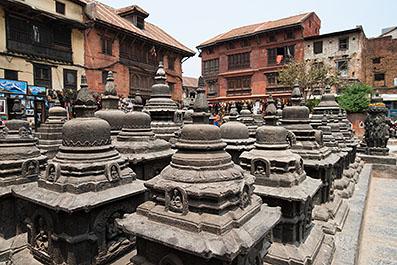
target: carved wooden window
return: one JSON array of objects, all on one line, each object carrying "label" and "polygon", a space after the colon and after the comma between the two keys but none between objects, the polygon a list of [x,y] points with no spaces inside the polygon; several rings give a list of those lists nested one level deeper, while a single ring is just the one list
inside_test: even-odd
[{"label": "carved wooden window", "polygon": [[77,90],[77,72],[76,70],[64,69],[63,72],[64,84],[64,88],[68,89],[72,89]]},{"label": "carved wooden window", "polygon": [[231,70],[238,69],[249,68],[250,66],[250,52],[244,52],[246,53],[242,53],[230,55],[228,57],[228,69]]},{"label": "carved wooden window", "polygon": [[323,42],[321,41],[317,41],[313,43],[313,50],[314,54],[321,54],[323,51]]},{"label": "carved wooden window", "polygon": [[64,28],[54,28],[54,44],[57,45],[70,48],[72,47],[71,42],[71,29],[62,27]]},{"label": "carved wooden window", "polygon": [[228,78],[227,81],[228,86],[227,89],[227,94],[230,95],[250,95],[251,93],[251,76],[243,76],[241,77],[236,77]]},{"label": "carved wooden window", "polygon": [[4,78],[10,80],[18,80],[18,71],[6,69],[4,71]]},{"label": "carved wooden window", "polygon": [[267,81],[267,85],[270,86],[277,86],[278,84],[278,75],[280,75],[276,72],[274,73],[270,73],[266,74]]},{"label": "carved wooden window", "polygon": [[290,46],[286,46],[268,49],[268,65],[280,64],[284,64],[289,62],[294,59],[295,51],[295,45],[288,45]]},{"label": "carved wooden window", "polygon": [[245,39],[241,41],[241,47],[249,47],[250,45],[250,40],[249,39]]},{"label": "carved wooden window", "polygon": [[52,88],[52,82],[51,67],[47,65],[35,64],[33,65],[34,79],[34,85],[47,87],[45,88],[50,89]]},{"label": "carved wooden window", "polygon": [[58,1],[55,1],[56,12],[60,14],[66,15],[65,14],[65,4]]},{"label": "carved wooden window", "polygon": [[112,40],[108,38],[102,37],[101,39],[102,53],[109,55],[112,55]]},{"label": "carved wooden window", "polygon": [[218,74],[219,70],[219,60],[218,58],[210,60],[204,61],[203,60],[202,67],[203,67],[202,71],[204,76],[207,75],[214,75]]}]

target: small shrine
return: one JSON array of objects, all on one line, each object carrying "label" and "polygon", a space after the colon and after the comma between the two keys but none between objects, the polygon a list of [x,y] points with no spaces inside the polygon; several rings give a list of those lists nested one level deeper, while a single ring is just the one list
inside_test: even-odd
[{"label": "small shrine", "polygon": [[115,225],[115,218],[122,218],[124,214],[134,212],[137,205],[143,202],[145,198],[145,189],[141,181],[135,179],[135,174],[128,166],[128,161],[116,151],[111,142],[111,127],[107,121],[94,117],[96,103],[87,86],[85,77],[83,75],[75,106],[76,118],[66,122],[63,127],[63,140],[58,152],[55,157],[47,166],[45,172],[36,183],[30,183],[14,189],[14,195],[18,201],[18,212],[19,218],[27,223],[28,231],[28,246],[34,258],[45,264],[106,264],[130,251],[135,245],[133,238],[123,233]]},{"label": "small shrine", "polygon": [[194,105],[193,124],[185,125],[182,130],[180,139],[176,144],[177,152],[173,155],[171,163],[156,177],[146,182],[145,186],[149,189],[152,195],[151,199],[138,207],[137,212],[117,222],[124,231],[132,235],[136,235],[137,253],[131,260],[133,264],[179,265],[183,264],[196,265],[210,264],[215,265],[232,265],[263,264],[263,259],[270,245],[271,231],[280,219],[280,209],[268,207],[258,196],[253,194],[254,177],[233,163],[229,154],[223,150],[227,146],[221,139],[221,132],[217,126],[209,125],[208,105],[204,93],[198,93]]},{"label": "small shrine", "polygon": [[244,103],[241,112],[240,110],[240,114],[237,120],[245,124],[248,128],[250,137],[255,138],[256,130],[258,127],[257,123],[255,121],[252,113],[248,108],[247,104],[245,103]]},{"label": "small shrine", "polygon": [[[324,231],[336,231],[336,227],[341,230],[346,218],[339,218],[340,215],[345,217],[346,213],[345,208],[341,208],[339,204],[328,204],[332,201],[333,195],[333,184],[336,174],[336,169],[340,162],[340,157],[332,152],[330,148],[326,147],[323,143],[322,134],[318,135],[318,131],[314,130],[310,123],[311,121],[309,117],[310,113],[308,107],[302,105],[302,96],[300,88],[296,85],[293,89],[291,98],[292,106],[287,106],[283,109],[281,122],[283,127],[292,132],[291,137],[288,138],[291,143],[291,150],[302,157],[305,171],[309,177],[322,180],[322,186],[318,197],[315,202],[316,206],[313,217],[317,220],[324,222],[328,222],[328,226],[337,226],[332,229],[328,227]],[[331,210],[329,206],[335,207]],[[342,223],[335,223],[340,221]]]},{"label": "small shrine", "polygon": [[277,126],[277,114],[274,102],[270,101],[266,109],[265,121],[267,125],[257,128],[255,149],[243,153],[240,157],[242,167],[256,177],[254,192],[258,195],[270,206],[281,206],[282,216],[281,221],[273,230],[274,241],[265,260],[265,264],[291,264],[291,260],[295,264],[331,264],[334,250],[333,238],[324,234],[321,228],[312,222],[312,216],[313,202],[322,185],[321,180],[307,177],[303,167],[303,159],[297,154],[291,152],[289,140],[290,132],[281,126]]},{"label": "small shrine", "polygon": [[95,117],[105,120],[110,124],[111,128],[112,140],[114,140],[123,127],[123,120],[125,113],[119,109],[119,98],[117,95],[116,86],[114,82],[113,72],[109,70],[105,86],[105,90],[103,94],[101,99],[102,109],[95,112]]},{"label": "small shrine", "polygon": [[234,103],[230,112],[229,118],[229,122],[225,123],[220,126],[222,140],[227,144],[225,150],[231,155],[232,159],[235,164],[239,164],[239,156],[245,151],[253,150],[254,146],[255,139],[251,138],[249,134],[249,130],[247,126],[242,123],[237,121],[238,112]]},{"label": "small shrine", "polygon": [[48,112],[49,116],[45,123],[40,126],[35,134],[38,139],[38,147],[44,155],[45,155],[50,159],[52,159],[58,151],[59,147],[62,143],[62,130],[63,124],[68,120],[67,114],[67,110],[62,107],[58,99],[56,99],[54,106],[50,108]]},{"label": "small shrine", "polygon": [[160,63],[158,69],[155,76],[155,82],[152,88],[152,93],[151,97],[145,106],[143,110],[149,113],[151,117],[152,121],[151,126],[153,131],[158,138],[168,141],[173,137],[175,132],[181,127],[174,122],[175,113],[177,109],[177,105],[171,98],[171,90],[166,81],[166,76],[162,61]]},{"label": "small shrine", "polygon": [[114,143],[116,149],[128,159],[130,167],[136,174],[138,179],[147,180],[159,174],[163,168],[170,163],[172,154],[176,151],[171,149],[171,144],[162,139],[157,139],[151,128],[151,120],[150,115],[144,112],[133,111],[126,114],[124,118],[124,125],[122,130],[117,137],[117,139]]},{"label": "small shrine", "polygon": [[386,117],[388,110],[383,102],[383,99],[378,94],[371,97],[371,102],[369,105],[368,111],[368,115],[364,123],[365,127],[365,132],[363,142],[360,147],[360,151],[368,155],[383,156],[387,156],[389,153],[389,149],[387,145],[389,138],[389,127],[386,121]]}]

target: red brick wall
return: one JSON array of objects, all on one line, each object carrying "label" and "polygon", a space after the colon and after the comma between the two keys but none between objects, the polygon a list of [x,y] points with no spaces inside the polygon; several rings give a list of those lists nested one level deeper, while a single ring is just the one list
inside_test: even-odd
[{"label": "red brick wall", "polygon": [[[119,62],[119,41],[116,37],[112,46],[112,55],[107,55],[102,53],[101,38],[103,31],[97,28],[91,28],[86,30],[85,35],[85,62],[87,81],[90,89],[98,93],[102,93],[104,89],[104,84],[102,84],[102,71],[113,71],[115,80],[116,88],[119,96],[127,97],[129,95],[130,85],[130,81],[129,68]],[[173,71],[167,70],[167,81],[175,84],[175,88],[173,92],[172,98],[177,101],[182,101],[182,73],[181,56],[178,55],[174,64],[175,70]],[[168,69],[168,57],[165,55],[163,59],[165,68]],[[113,38],[113,35],[108,35],[108,37]],[[169,54],[166,50],[165,54]]]},{"label": "red brick wall", "polygon": [[[251,76],[251,93],[253,96],[266,93],[267,83],[265,73],[279,71],[283,66],[269,66],[267,63],[267,49],[290,45],[295,45],[295,60],[300,61],[304,58],[303,36],[318,35],[321,23],[319,18],[314,13],[302,23],[302,27],[297,27],[294,29],[295,39],[291,40],[285,40],[284,36],[286,31],[280,30],[276,32],[276,42],[268,43],[268,34],[262,34],[252,38],[249,41],[250,47],[241,47],[241,40],[235,40],[233,41],[235,49],[228,50],[229,41],[215,46],[212,46],[213,52],[209,54],[209,48],[203,48],[201,54],[202,62],[213,59],[219,58],[219,67],[218,84],[219,88],[218,93],[219,98],[227,96],[227,78],[229,77],[249,75]],[[250,52],[250,68],[231,71],[228,70],[228,55],[241,53],[244,52]],[[213,79],[208,77],[207,79]]]},{"label": "red brick wall", "polygon": [[[372,86],[377,87],[382,87],[384,84],[384,82],[374,81],[374,73],[385,73],[385,86],[389,88],[394,87],[394,78],[397,78],[397,39],[394,39],[390,36],[387,37],[368,39],[366,46],[364,67],[365,69],[366,83]],[[377,57],[381,57],[381,64],[373,64],[372,59]]]}]

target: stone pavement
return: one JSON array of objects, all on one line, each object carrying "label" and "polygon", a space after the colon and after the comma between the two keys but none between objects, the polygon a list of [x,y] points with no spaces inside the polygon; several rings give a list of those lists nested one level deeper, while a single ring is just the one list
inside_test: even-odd
[{"label": "stone pavement", "polygon": [[358,264],[363,265],[397,265],[397,177],[397,166],[388,170],[380,169],[380,173],[376,168],[371,181],[365,214],[362,230]]}]

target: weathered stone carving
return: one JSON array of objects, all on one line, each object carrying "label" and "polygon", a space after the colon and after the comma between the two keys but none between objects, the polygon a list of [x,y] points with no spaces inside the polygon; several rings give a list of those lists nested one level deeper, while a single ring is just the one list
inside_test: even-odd
[{"label": "weathered stone carving", "polygon": [[[342,209],[339,207],[340,203],[336,205],[334,204],[327,204],[332,201],[332,196],[331,189],[332,189],[336,171],[334,170],[340,163],[341,157],[331,151],[332,150],[323,144],[323,134],[313,129],[309,118],[310,112],[308,108],[302,105],[302,92],[297,84],[293,89],[291,98],[292,106],[287,106],[283,109],[281,122],[284,127],[294,133],[296,137],[296,143],[292,144],[291,150],[302,157],[304,165],[304,169],[309,177],[317,179],[321,179],[322,183],[318,196],[313,198],[313,202],[316,206],[314,210],[314,219],[326,220],[329,223],[323,223],[325,231],[335,233],[337,228],[342,229],[345,218],[341,218],[333,219],[331,213],[335,213],[340,209],[338,215],[346,216],[346,206]],[[336,220],[343,222],[336,224]],[[335,207],[331,210],[327,207]]]},{"label": "weathered stone carving", "polygon": [[[96,108],[95,102],[88,89],[85,78],[83,76],[75,107],[77,118],[66,122],[63,126],[63,144],[59,147],[59,151],[46,169],[44,176],[36,183],[32,183],[15,190],[15,195],[19,201],[27,204],[25,210],[26,220],[30,220],[28,238],[29,246],[34,257],[44,264],[105,264],[130,250],[134,245],[134,240],[117,229],[114,222],[115,218],[122,218],[125,213],[132,213],[137,205],[145,199],[145,190],[141,182],[135,180],[135,174],[128,166],[128,161],[118,153],[111,143],[111,127],[107,121],[94,117],[94,112]],[[34,160],[26,160],[26,167],[29,168],[29,163]],[[34,164],[37,169],[37,160]]]},{"label": "weathered stone carving", "polygon": [[324,235],[320,227],[313,225],[312,217],[313,200],[322,185],[320,180],[307,178],[303,168],[303,161],[300,156],[291,152],[288,138],[289,132],[284,128],[277,125],[277,114],[274,102],[270,101],[266,109],[265,121],[267,125],[257,128],[255,149],[243,153],[240,158],[242,167],[253,174],[256,178],[254,192],[260,196],[264,202],[270,205],[282,207],[282,221],[273,229],[274,241],[269,250],[269,254],[264,258],[265,264],[287,264],[292,260],[297,264],[308,264],[307,259],[313,263],[330,264],[334,251],[332,238]]},{"label": "weathered stone carving", "polygon": [[151,126],[153,131],[158,138],[168,141],[173,137],[175,132],[180,128],[174,121],[175,113],[177,109],[177,105],[171,98],[171,91],[170,87],[166,83],[166,77],[164,68],[162,62],[160,62],[155,78],[155,83],[152,87],[152,94],[150,100],[145,104],[144,111],[149,113],[152,119]]},{"label": "weathered stone carving", "polygon": [[124,118],[123,127],[122,131],[119,134],[114,144],[117,150],[128,158],[130,167],[133,169],[139,179],[147,180],[157,175],[163,168],[169,164],[172,155],[175,151],[171,149],[171,144],[162,139],[156,137],[151,129],[151,119],[149,114],[142,112],[133,111],[126,114]]},{"label": "weathered stone carving", "polygon": [[193,265],[212,264],[227,265],[260,264],[269,246],[269,230],[277,223],[279,216],[279,210],[262,205],[260,198],[252,193],[254,177],[233,163],[229,154],[224,151],[226,144],[222,142],[219,128],[208,124],[208,107],[204,92],[198,91],[194,107],[193,124],[185,125],[182,130],[180,139],[176,144],[177,152],[173,155],[171,163],[156,177],[146,182],[146,186],[151,192],[152,196],[151,200],[139,206],[137,213],[117,222],[128,233],[137,235],[137,255],[131,259],[133,264],[154,264]]},{"label": "weathered stone carving", "polygon": [[239,156],[245,151],[253,150],[254,146],[255,139],[251,138],[248,127],[243,123],[237,121],[238,112],[234,104],[230,112],[229,121],[223,124],[220,128],[221,132],[222,140],[227,143],[226,150],[232,157],[233,163],[239,164]]},{"label": "weathered stone carving", "polygon": [[62,129],[63,125],[67,119],[67,112],[65,108],[61,107],[60,103],[58,99],[56,99],[54,107],[49,108],[49,116],[46,122],[37,129],[35,134],[39,141],[38,144],[39,149],[50,159],[52,159],[58,151],[59,147],[62,143]]},{"label": "weathered stone carving", "polygon": [[106,81],[104,95],[103,93],[101,101],[102,103],[102,109],[95,112],[95,116],[102,119],[106,120],[111,126],[112,140],[114,140],[117,136],[121,130],[123,126],[123,121],[125,113],[119,109],[119,97],[117,96],[116,85],[114,82],[114,79],[112,71],[109,71]]},{"label": "weathered stone carving", "polygon": [[379,95],[374,95],[376,96],[372,96],[371,102],[368,111],[368,115],[364,123],[365,124],[364,147],[360,149],[365,153],[369,155],[388,155],[389,151],[387,144],[389,137],[389,127],[386,121],[386,115],[388,111],[382,99]]}]

